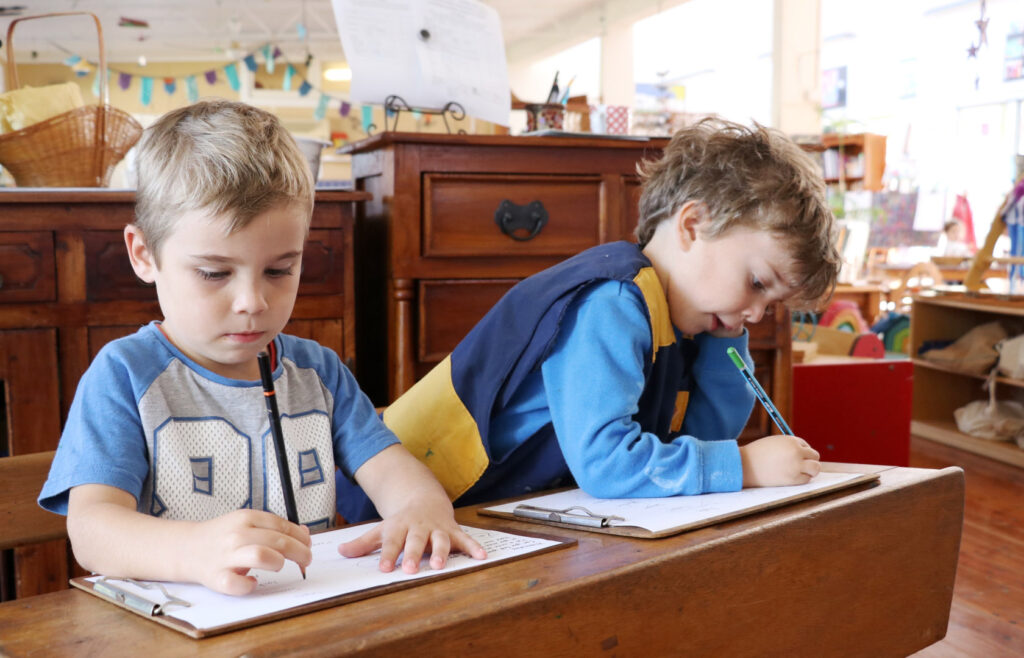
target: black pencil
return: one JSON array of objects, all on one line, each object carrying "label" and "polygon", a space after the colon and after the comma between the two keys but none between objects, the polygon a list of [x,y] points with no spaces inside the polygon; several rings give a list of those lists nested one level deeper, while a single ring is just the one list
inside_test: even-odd
[{"label": "black pencil", "polygon": [[[298,515],[288,465],[286,450],[271,370],[269,354],[262,350],[258,355],[258,361],[262,385],[275,448],[277,462],[287,517],[291,523],[299,524]],[[306,578],[305,569],[299,564],[303,579]]]}]

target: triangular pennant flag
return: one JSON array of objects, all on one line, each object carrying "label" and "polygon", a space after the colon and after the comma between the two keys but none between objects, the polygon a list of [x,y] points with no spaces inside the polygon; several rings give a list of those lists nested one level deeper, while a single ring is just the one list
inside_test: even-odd
[{"label": "triangular pennant flag", "polygon": [[204,73],[205,79],[208,84],[212,85],[216,84],[217,80],[217,74],[215,70],[209,70]]},{"label": "triangular pennant flag", "polygon": [[369,133],[371,124],[373,123],[373,107],[370,105],[362,105],[362,128],[363,132]]},{"label": "triangular pennant flag", "polygon": [[190,103],[194,103],[199,100],[199,95],[197,81],[195,75],[191,75],[186,78],[186,88],[188,100]]},{"label": "triangular pennant flag", "polygon": [[280,47],[275,46],[272,54],[272,58],[274,59],[278,58],[282,55],[282,51],[278,48]]},{"label": "triangular pennant flag", "polygon": [[243,60],[247,69],[251,72],[256,72],[258,67],[254,54],[247,54]]},{"label": "triangular pennant flag", "polygon": [[340,107],[340,116],[344,117],[348,116],[351,110],[351,104],[345,101],[342,101]]},{"label": "triangular pennant flag", "polygon": [[317,121],[324,119],[329,98],[327,95],[321,94],[317,107],[314,112],[314,117]]},{"label": "triangular pennant flag", "polygon": [[[93,81],[92,90],[93,95],[98,98],[100,97],[100,72],[97,67],[95,76]],[[109,78],[109,70],[107,74]]]},{"label": "triangular pennant flag", "polygon": [[118,85],[121,90],[126,90],[130,87],[132,76],[127,73],[121,72],[118,76]]},{"label": "triangular pennant flag", "polygon": [[274,63],[274,59],[271,53],[270,45],[268,44],[263,46],[262,51],[264,57],[266,70],[269,73],[273,73],[275,68]]},{"label": "triangular pennant flag", "polygon": [[312,85],[308,81],[304,80],[303,81],[299,88],[298,93],[302,96],[306,96],[312,89]]},{"label": "triangular pennant flag", "polygon": [[163,78],[164,87],[167,94],[172,95],[176,92],[176,78]]},{"label": "triangular pennant flag", "polygon": [[83,59],[78,55],[71,55],[64,60],[64,64],[68,66],[73,66],[81,61]]},{"label": "triangular pennant flag", "polygon": [[152,77],[145,76],[141,78],[140,97],[140,101],[143,106],[147,106],[151,103],[152,97],[153,81]]},{"label": "triangular pennant flag", "polygon": [[307,29],[303,23],[299,22],[296,26],[296,31],[299,39],[305,39],[307,35]]},{"label": "triangular pennant flag", "polygon": [[236,64],[232,63],[225,66],[225,74],[232,89],[237,93],[240,89],[240,83]]},{"label": "triangular pennant flag", "polygon": [[282,91],[291,91],[292,85],[292,81],[295,71],[291,64],[288,64],[285,69],[282,84]]}]

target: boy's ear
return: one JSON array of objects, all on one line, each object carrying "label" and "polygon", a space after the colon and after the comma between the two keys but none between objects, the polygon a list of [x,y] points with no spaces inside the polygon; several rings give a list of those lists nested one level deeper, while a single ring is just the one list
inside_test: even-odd
[{"label": "boy's ear", "polygon": [[690,200],[684,203],[677,212],[673,219],[681,248],[686,251],[697,241],[703,223],[708,219],[706,206],[702,202]]},{"label": "boy's ear", "polygon": [[153,283],[155,279],[155,273],[158,268],[152,253],[146,244],[144,236],[140,229],[133,224],[127,224],[124,229],[124,238],[132,268],[137,276],[146,283]]}]

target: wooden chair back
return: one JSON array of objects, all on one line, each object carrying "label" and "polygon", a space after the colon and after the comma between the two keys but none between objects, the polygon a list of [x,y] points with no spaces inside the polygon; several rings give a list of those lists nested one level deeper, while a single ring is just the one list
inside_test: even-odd
[{"label": "wooden chair back", "polygon": [[38,506],[36,499],[47,477],[55,451],[48,451],[0,458],[0,549],[8,549],[67,537],[65,517],[42,509]]}]

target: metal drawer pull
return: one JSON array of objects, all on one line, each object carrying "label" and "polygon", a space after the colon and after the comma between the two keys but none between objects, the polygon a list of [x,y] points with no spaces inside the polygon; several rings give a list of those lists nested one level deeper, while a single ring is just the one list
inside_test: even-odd
[{"label": "metal drawer pull", "polygon": [[[520,206],[506,199],[499,204],[494,217],[502,232],[513,239],[519,241],[526,241],[535,237],[548,222],[548,213],[541,202],[537,200],[533,201],[526,205]],[[525,231],[529,234],[516,233],[517,231]]]}]

